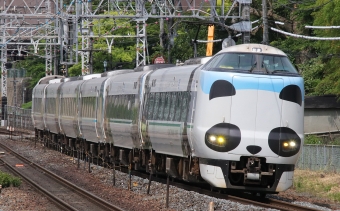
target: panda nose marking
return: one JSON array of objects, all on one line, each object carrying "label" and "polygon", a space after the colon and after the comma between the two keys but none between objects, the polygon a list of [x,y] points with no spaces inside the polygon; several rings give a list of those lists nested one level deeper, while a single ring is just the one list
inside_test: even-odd
[{"label": "panda nose marking", "polygon": [[252,145],[250,145],[246,147],[247,151],[252,154],[254,155],[255,154],[259,153],[262,149],[260,146]]}]

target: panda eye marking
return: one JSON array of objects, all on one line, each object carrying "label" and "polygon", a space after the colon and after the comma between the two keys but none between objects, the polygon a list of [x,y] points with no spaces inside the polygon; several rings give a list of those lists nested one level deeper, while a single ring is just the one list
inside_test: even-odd
[{"label": "panda eye marking", "polygon": [[271,150],[276,154],[283,157],[290,157],[295,155],[299,152],[301,145],[301,139],[295,131],[290,128],[284,127],[277,127],[270,131],[268,138],[268,144]]},{"label": "panda eye marking", "polygon": [[279,97],[280,99],[288,101],[299,104],[301,107],[302,103],[302,96],[300,87],[296,85],[289,85],[285,87],[281,90]]},{"label": "panda eye marking", "polygon": [[215,98],[221,97],[232,96],[236,94],[236,91],[234,86],[229,82],[225,80],[217,80],[212,84],[209,95],[209,100],[211,100]]},{"label": "panda eye marking", "polygon": [[211,149],[218,152],[228,152],[236,148],[240,144],[241,140],[241,130],[235,125],[228,123],[220,123],[215,125],[208,130],[205,135],[205,144]]}]

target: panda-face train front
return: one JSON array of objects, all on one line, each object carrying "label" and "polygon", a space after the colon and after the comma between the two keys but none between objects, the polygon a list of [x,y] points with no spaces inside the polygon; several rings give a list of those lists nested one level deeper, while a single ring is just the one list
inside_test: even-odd
[{"label": "panda-face train front", "polygon": [[[247,52],[232,52],[213,57],[201,70],[199,83],[200,89],[197,94],[197,105],[195,113],[194,142],[193,146],[196,157],[200,157],[200,171],[202,178],[215,187],[248,190],[256,192],[279,192],[288,189],[292,184],[294,167],[299,155],[303,140],[303,102],[304,91],[302,78],[291,65],[286,57],[281,55],[251,54]],[[230,68],[228,64],[220,64],[231,62],[230,57],[238,57],[242,61]],[[245,67],[245,61],[248,57],[249,66]],[[279,69],[275,70],[278,65],[282,65]],[[273,62],[273,66],[268,65]]]}]

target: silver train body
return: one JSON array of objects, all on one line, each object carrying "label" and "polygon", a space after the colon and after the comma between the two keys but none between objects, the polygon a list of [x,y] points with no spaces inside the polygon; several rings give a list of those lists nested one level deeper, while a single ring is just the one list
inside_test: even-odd
[{"label": "silver train body", "polygon": [[[162,173],[188,181],[207,181],[212,187],[233,189],[258,193],[276,193],[286,190],[292,185],[294,167],[300,153],[303,142],[304,91],[303,80],[284,53],[273,47],[257,44],[243,44],[225,48],[203,65],[186,65],[156,69],[122,70],[109,73],[105,76],[89,75],[77,80],[63,79],[56,79],[48,83],[40,83],[33,89],[33,100],[32,117],[38,136],[70,146],[74,143],[85,152],[90,151],[100,158],[123,164],[134,164],[136,169],[143,169],[152,173]],[[95,153],[90,145],[98,146]]]}]

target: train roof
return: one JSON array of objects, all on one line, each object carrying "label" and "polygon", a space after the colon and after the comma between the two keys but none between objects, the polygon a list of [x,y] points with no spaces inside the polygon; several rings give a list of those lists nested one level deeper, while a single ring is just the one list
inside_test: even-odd
[{"label": "train roof", "polygon": [[211,59],[209,58],[212,58],[211,55],[210,57],[202,57],[192,58],[185,61],[184,64],[185,65],[201,64],[204,64]]},{"label": "train roof", "polygon": [[82,76],[77,76],[73,77],[70,77],[62,79],[61,82],[65,82],[74,81],[82,79]]},{"label": "train roof", "polygon": [[49,81],[49,84],[60,83],[61,83],[63,79],[61,78],[56,78],[58,79],[53,79]]},{"label": "train roof", "polygon": [[118,69],[120,70],[115,70],[102,73],[101,76],[102,77],[108,77],[119,74],[132,72],[135,70],[131,69]]},{"label": "train roof", "polygon": [[49,84],[50,81],[55,79],[59,79],[59,78],[61,79],[66,77],[59,75],[49,75],[51,76],[46,76],[40,79],[38,83],[36,84]]},{"label": "train roof", "polygon": [[88,80],[96,78],[100,78],[101,76],[101,74],[99,73],[95,74],[91,74],[82,76],[82,80]]},{"label": "train roof", "polygon": [[273,54],[287,56],[284,52],[274,47],[267,45],[251,43],[247,44],[243,44],[231,46],[225,48],[218,52],[217,54],[228,52],[241,52],[248,53],[255,52],[267,54]]},{"label": "train roof", "polygon": [[133,70],[136,72],[143,71],[147,71],[159,69],[169,67],[173,67],[177,65],[173,64],[169,64],[163,63],[165,64],[154,64],[142,66],[137,67]]}]

